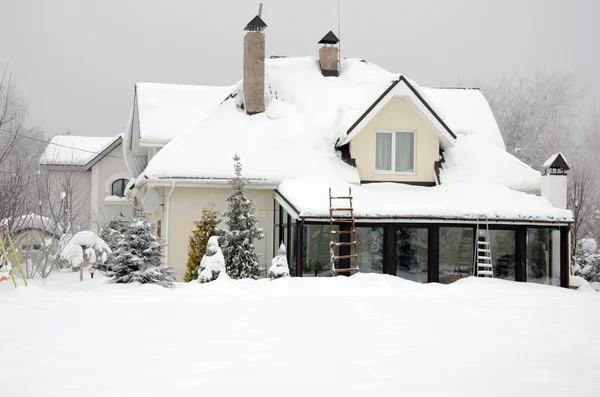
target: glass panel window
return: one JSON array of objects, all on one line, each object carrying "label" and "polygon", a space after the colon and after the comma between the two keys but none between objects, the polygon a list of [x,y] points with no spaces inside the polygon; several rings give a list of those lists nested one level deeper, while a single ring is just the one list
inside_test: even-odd
[{"label": "glass panel window", "polygon": [[560,231],[557,229],[541,228],[527,228],[527,281],[560,286]]},{"label": "glass panel window", "polygon": [[415,140],[415,133],[410,131],[398,131],[394,132],[376,132],[376,150],[375,169],[379,171],[408,172],[414,172]]},{"label": "glass panel window", "polygon": [[[330,253],[329,249],[330,243],[330,224],[321,224],[319,225],[305,225],[303,228],[304,235],[303,242],[303,250],[302,277],[331,276]],[[339,249],[335,248],[336,256]],[[338,230],[337,225],[334,229]]]},{"label": "glass panel window", "polygon": [[[361,273],[383,273],[383,227],[356,227],[357,243],[358,265]],[[351,266],[355,265],[351,261]]]},{"label": "glass panel window", "polygon": [[467,277],[472,274],[474,261],[473,259],[474,249],[474,229],[470,227],[440,227],[439,268],[439,281],[443,284],[449,284],[463,277]]},{"label": "glass panel window", "polygon": [[423,228],[398,228],[396,242],[396,256],[397,260],[396,269],[396,275],[402,278],[418,282],[427,282],[427,278],[428,234],[427,229]]},{"label": "glass panel window", "polygon": [[376,135],[376,161],[375,170],[381,170],[392,171],[392,133],[381,133],[377,132]]},{"label": "glass panel window", "polygon": [[120,197],[124,197],[124,195],[125,189],[129,181],[125,179],[118,179],[112,183],[111,190],[111,195],[114,196]]},{"label": "glass panel window", "polygon": [[494,277],[502,279],[515,280],[515,230],[489,230],[492,261],[494,272]]},{"label": "glass panel window", "polygon": [[395,162],[394,169],[397,172],[414,172],[414,132],[405,132],[399,131],[395,133],[395,147],[394,149],[395,153],[394,158]]}]

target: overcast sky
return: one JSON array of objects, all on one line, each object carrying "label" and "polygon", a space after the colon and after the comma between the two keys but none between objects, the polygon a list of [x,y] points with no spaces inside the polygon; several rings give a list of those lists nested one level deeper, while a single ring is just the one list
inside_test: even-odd
[{"label": "overcast sky", "polygon": [[[30,125],[39,126],[49,136],[70,131],[74,134],[111,136],[123,132],[131,108],[134,84],[141,81],[211,85],[233,84],[241,78],[243,28],[257,13],[259,0],[0,0],[0,66],[8,63],[20,95],[28,104]],[[580,87],[587,89],[579,107],[582,112],[591,107],[595,95],[600,103],[600,53],[598,16],[600,12],[600,0],[341,0],[341,56],[363,58],[391,71],[405,74],[422,86],[433,86],[482,83],[491,84],[505,75],[530,75],[538,67],[550,72],[561,70],[574,73]],[[264,0],[263,18],[269,27],[265,30],[267,55],[305,56],[318,54],[317,41],[330,30],[338,31],[338,0]]]}]

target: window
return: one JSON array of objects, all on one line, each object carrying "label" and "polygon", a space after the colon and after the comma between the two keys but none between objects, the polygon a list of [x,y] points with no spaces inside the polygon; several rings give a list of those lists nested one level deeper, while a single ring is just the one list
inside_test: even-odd
[{"label": "window", "polygon": [[425,228],[408,228],[398,227],[396,234],[396,267],[395,274],[401,278],[424,283],[428,281],[428,266],[427,262],[428,256],[428,230]]},{"label": "window", "polygon": [[474,242],[475,229],[472,227],[440,227],[439,246],[439,282],[443,284],[449,284],[456,281],[461,278],[470,276],[473,272],[474,260]]},{"label": "window", "polygon": [[557,229],[541,228],[527,228],[527,246],[526,250],[527,260],[527,281],[558,286],[560,285],[560,231]]},{"label": "window", "polygon": [[125,188],[129,182],[128,180],[124,179],[118,179],[112,183],[111,190],[111,195],[114,196],[120,197],[124,197]]},{"label": "window", "polygon": [[415,132],[405,131],[397,131],[395,132],[376,132],[376,156],[375,167],[376,171],[403,172],[415,172],[414,161],[415,139]]}]

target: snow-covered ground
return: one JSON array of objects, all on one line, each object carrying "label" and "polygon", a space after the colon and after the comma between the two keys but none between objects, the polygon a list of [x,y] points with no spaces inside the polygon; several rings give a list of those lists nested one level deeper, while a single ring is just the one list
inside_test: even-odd
[{"label": "snow-covered ground", "polygon": [[99,276],[79,282],[77,273],[53,274],[43,288],[36,279],[29,288],[13,289],[11,282],[0,282],[0,395],[10,397],[25,396],[351,396],[600,396],[600,294],[498,280],[466,278],[452,285],[418,284],[390,276],[359,274],[349,278],[242,281],[220,280],[206,284],[179,284],[171,290],[151,285],[114,285]]}]

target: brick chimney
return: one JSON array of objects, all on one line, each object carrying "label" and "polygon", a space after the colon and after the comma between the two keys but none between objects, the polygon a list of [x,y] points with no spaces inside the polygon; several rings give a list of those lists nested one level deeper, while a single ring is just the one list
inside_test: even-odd
[{"label": "brick chimney", "polygon": [[323,76],[333,76],[337,77],[339,75],[338,66],[338,60],[339,50],[337,46],[339,40],[331,30],[317,43],[319,44],[323,44],[319,51],[319,62],[321,70]]},{"label": "brick chimney", "polygon": [[244,104],[246,112],[249,115],[260,113],[265,111],[265,95],[264,91],[265,83],[265,69],[264,65],[265,57],[265,36],[262,32],[267,26],[258,15],[250,21],[244,30],[248,31],[244,38],[244,57],[243,80]]},{"label": "brick chimney", "polygon": [[564,157],[561,153],[556,153],[547,160],[543,165],[544,171],[541,182],[541,195],[547,198],[554,207],[563,209],[567,209],[567,176],[566,171],[570,169],[569,165]]}]

